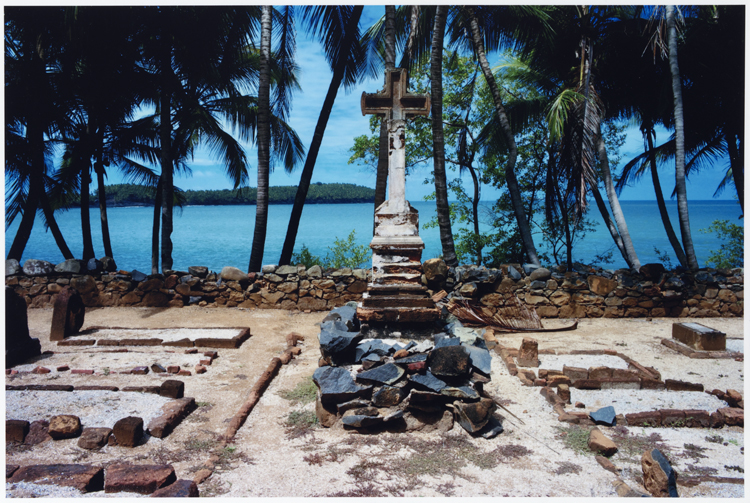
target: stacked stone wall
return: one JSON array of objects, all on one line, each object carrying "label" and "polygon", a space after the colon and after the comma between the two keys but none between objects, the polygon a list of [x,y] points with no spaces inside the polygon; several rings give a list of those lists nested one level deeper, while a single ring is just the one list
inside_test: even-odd
[{"label": "stacked stone wall", "polygon": [[[637,274],[624,269],[615,271],[578,265],[573,272],[559,272],[517,264],[505,265],[498,269],[469,266],[453,268],[429,267],[427,262],[423,281],[431,295],[445,289],[450,296],[461,296],[494,313],[504,314],[508,300],[513,295],[528,306],[533,306],[541,318],[569,318],[708,317],[743,317],[744,308],[744,278],[742,269],[720,270],[705,268],[693,273],[665,271],[660,264],[647,264]],[[22,268],[6,261],[6,285],[13,289],[33,308],[51,308],[63,286],[70,285],[80,293],[87,307],[127,306],[144,307],[182,307],[188,305],[310,311],[327,311],[351,301],[360,301],[371,278],[371,271],[363,269],[324,270],[318,266],[264,266],[262,273],[245,273],[236,268],[226,267],[220,272],[210,272],[204,267],[190,267],[188,272],[171,271],[167,274],[146,275],[140,272],[88,270],[82,263],[79,272],[64,271],[69,268],[36,261],[27,261]]]}]

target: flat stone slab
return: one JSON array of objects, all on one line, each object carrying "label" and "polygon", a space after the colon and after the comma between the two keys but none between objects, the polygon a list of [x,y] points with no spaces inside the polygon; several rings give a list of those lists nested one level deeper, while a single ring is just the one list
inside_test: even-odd
[{"label": "flat stone slab", "polygon": [[246,327],[226,328],[175,328],[155,329],[112,327],[103,327],[96,326],[87,329],[74,336],[70,336],[64,341],[66,345],[75,345],[77,340],[95,340],[98,346],[155,345],[189,347],[237,348],[250,337],[250,329]]},{"label": "flat stone slab", "polygon": [[52,464],[50,465],[32,465],[19,467],[7,481],[9,483],[31,482],[39,484],[47,484],[74,488],[82,492],[92,492],[101,491],[104,487],[104,470],[100,467],[90,465],[68,464]]},{"label": "flat stone slab", "polygon": [[693,322],[688,323],[674,323],[672,326],[672,337],[677,340],[695,349],[709,351],[722,351],[726,349],[726,334],[712,328]]},{"label": "flat stone slab", "polygon": [[161,415],[161,408],[172,400],[157,394],[145,393],[101,391],[77,391],[65,392],[43,391],[5,391],[7,419],[17,419],[29,421],[46,420],[55,415],[71,414],[80,417],[83,427],[102,427],[113,428],[115,423],[122,418],[136,415],[143,418],[145,424]]},{"label": "flat stone slab", "polygon": [[628,363],[623,359],[618,356],[610,355],[596,355],[574,354],[550,355],[544,354],[540,351],[539,357],[540,363],[539,368],[543,369],[564,371],[562,366],[582,368],[588,369],[592,367],[605,367],[621,369],[628,369]]},{"label": "flat stone slab", "polygon": [[586,390],[571,388],[571,403],[580,402],[585,403],[587,411],[594,411],[604,407],[613,406],[618,414],[627,414],[665,409],[676,409],[683,410],[694,409],[714,412],[721,408],[726,407],[726,403],[714,396],[707,393],[641,389],[641,390],[618,389]]}]

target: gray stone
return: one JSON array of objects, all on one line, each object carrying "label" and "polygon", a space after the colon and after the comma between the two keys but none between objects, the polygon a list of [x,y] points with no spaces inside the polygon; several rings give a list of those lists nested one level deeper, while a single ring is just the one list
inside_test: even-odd
[{"label": "gray stone", "polygon": [[430,352],[428,359],[428,364],[431,372],[439,377],[447,376],[448,377],[459,377],[468,375],[471,367],[468,350],[462,346],[449,346],[437,348]]},{"label": "gray stone", "polygon": [[131,277],[132,281],[139,282],[146,280],[148,276],[146,274],[136,270],[131,271]]},{"label": "gray stone", "polygon": [[77,274],[81,272],[81,261],[77,259],[68,259],[58,264],[54,268],[55,272],[62,273],[68,273]]},{"label": "gray stone", "polygon": [[276,275],[281,275],[298,274],[297,266],[287,265],[284,265],[280,266],[274,271]]},{"label": "gray stone", "polygon": [[91,274],[98,274],[105,270],[104,269],[103,263],[99,260],[95,258],[92,258],[87,261],[86,268],[87,272]]},{"label": "gray stone", "polygon": [[339,320],[344,323],[344,324],[349,331],[359,331],[359,321],[356,312],[356,307],[346,306],[347,305],[333,309],[323,320],[322,322]]},{"label": "gray stone", "polygon": [[6,264],[5,275],[8,276],[20,274],[23,271],[17,259],[7,259]]},{"label": "gray stone", "polygon": [[348,411],[352,409],[356,409],[368,407],[370,406],[370,402],[365,400],[359,399],[355,399],[337,405],[337,409],[339,414],[343,414]]},{"label": "gray stone", "polygon": [[466,345],[474,345],[477,341],[482,339],[482,335],[475,330],[467,327],[459,327],[457,326],[452,328],[452,334],[460,339],[461,344]]},{"label": "gray stone", "polygon": [[318,265],[313,265],[313,266],[308,269],[307,268],[307,273],[308,277],[313,278],[321,278],[323,274],[322,268]]},{"label": "gray stone", "polygon": [[458,387],[446,387],[440,390],[440,394],[464,401],[468,401],[479,400],[480,397],[476,390],[475,390],[469,386],[462,386]]},{"label": "gray stone", "polygon": [[417,353],[410,356],[402,358],[394,359],[394,363],[401,364],[405,364],[414,363],[427,360],[427,354],[423,353]]},{"label": "gray stone", "polygon": [[368,392],[371,388],[356,384],[349,371],[340,367],[325,366],[317,368],[313,375],[313,380],[319,388],[321,395],[321,402],[324,404],[336,404],[346,402],[361,396]]},{"label": "gray stone", "polygon": [[326,327],[321,331],[319,340],[321,352],[324,357],[330,357],[333,364],[338,365],[354,362],[355,352],[357,345],[361,340],[363,336],[357,332],[349,332],[338,330],[334,328]]},{"label": "gray stone", "polygon": [[199,278],[206,278],[208,274],[208,268],[204,266],[189,266],[188,269],[188,273],[193,276],[195,276]]},{"label": "gray stone", "polygon": [[435,339],[435,349],[452,346],[459,346],[461,341],[459,337],[443,337]]},{"label": "gray stone", "polygon": [[616,415],[615,410],[613,406],[608,406],[599,409],[589,414],[590,417],[594,423],[598,425],[613,426],[616,424]]},{"label": "gray stone", "polygon": [[529,288],[533,290],[542,290],[546,288],[546,281],[538,280],[534,280],[536,281],[532,281],[529,285]]},{"label": "gray stone", "polygon": [[353,409],[346,412],[342,418],[342,423],[346,426],[357,428],[363,428],[376,426],[382,423],[384,418],[380,416],[378,410],[372,406],[360,409]]},{"label": "gray stone", "polygon": [[464,345],[462,346],[468,351],[471,364],[476,371],[483,375],[488,376],[491,374],[491,366],[492,358],[490,352],[486,349],[474,346]]},{"label": "gray stone", "polygon": [[108,272],[114,272],[117,270],[116,261],[111,257],[105,256],[99,259],[102,265],[103,271]]},{"label": "gray stone", "polygon": [[520,273],[512,266],[508,266],[508,277],[515,281],[519,281],[522,277]]},{"label": "gray stone", "polygon": [[454,402],[455,418],[464,429],[470,433],[476,433],[487,425],[492,414],[496,408],[496,406],[492,399],[484,398],[479,401],[472,403],[465,403],[458,401]]},{"label": "gray stone", "polygon": [[24,262],[23,269],[24,274],[31,276],[41,276],[48,275],[54,272],[54,265],[49,262],[41,260],[29,259]]},{"label": "gray stone", "polygon": [[404,417],[404,411],[402,410],[396,410],[383,417],[383,422],[385,423],[396,420],[401,419]]},{"label": "gray stone", "polygon": [[224,266],[221,271],[220,276],[223,281],[238,281],[248,280],[248,275],[238,268],[229,266]]},{"label": "gray stone", "polygon": [[527,263],[528,264],[523,264],[522,267],[524,271],[527,276],[531,274],[534,270],[541,268],[541,266]]},{"label": "gray stone", "polygon": [[427,391],[420,391],[415,389],[410,392],[407,408],[414,409],[426,412],[439,412],[445,409],[445,405],[454,399],[440,394]]},{"label": "gray stone", "polygon": [[551,277],[551,271],[545,268],[541,267],[533,270],[529,275],[529,277],[532,282],[537,281],[545,281]]},{"label": "gray stone", "polygon": [[431,391],[438,393],[443,389],[447,387],[447,383],[438,378],[430,372],[428,370],[424,375],[420,374],[416,374],[409,376],[409,381],[414,383]]},{"label": "gray stone", "polygon": [[495,437],[504,431],[502,423],[497,419],[493,416],[490,416],[488,423],[477,433],[485,439],[490,439]]},{"label": "gray stone", "polygon": [[262,274],[267,274],[274,273],[277,267],[276,265],[263,265],[261,269]]},{"label": "gray stone", "polygon": [[387,364],[379,366],[367,371],[358,374],[356,378],[357,381],[370,381],[389,385],[398,381],[405,373],[404,369],[393,363],[387,363]]},{"label": "gray stone", "polygon": [[432,341],[426,340],[422,341],[408,350],[412,353],[425,353],[433,349],[434,345]]}]

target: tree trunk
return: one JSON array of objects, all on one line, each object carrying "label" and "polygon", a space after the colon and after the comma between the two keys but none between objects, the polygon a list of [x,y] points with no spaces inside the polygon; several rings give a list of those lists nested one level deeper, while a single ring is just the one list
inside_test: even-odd
[{"label": "tree trunk", "polygon": [[81,208],[81,221],[83,248],[82,259],[85,261],[95,257],[91,232],[90,215],[90,192],[89,194],[90,180],[89,167],[87,164],[81,172],[80,176],[81,180],[80,196]]},{"label": "tree trunk", "polygon": [[[732,128],[725,135],[725,139],[727,143],[731,169],[739,203],[744,215],[744,158],[743,139],[740,135],[735,133]],[[739,140],[739,149],[737,144]]]},{"label": "tree trunk", "polygon": [[528,260],[531,264],[541,265],[534,245],[529,222],[526,217],[520,190],[515,173],[515,166],[517,159],[517,145],[502,102],[500,92],[487,59],[478,21],[473,8],[467,8],[471,17],[472,39],[476,53],[486,81],[490,89],[498,118],[503,130],[508,149],[508,162],[505,169],[506,179],[514,212]]},{"label": "tree trunk", "polygon": [[[379,151],[376,180],[376,189],[374,203],[374,212],[385,201],[387,185],[389,157],[388,153],[388,118],[383,116],[380,127]],[[385,5],[385,64],[386,70],[395,68],[395,5]],[[375,224],[373,218],[373,236],[375,229]]]},{"label": "tree trunk", "polygon": [[[617,226],[617,231],[621,239],[622,247],[621,252],[624,252],[624,257],[630,269],[637,273],[641,265],[636,253],[629,235],[628,227],[617,196],[612,179],[605,145],[600,129],[596,136],[596,146],[604,184],[614,219]],[[592,192],[598,191],[598,187],[594,186]]]},{"label": "tree trunk", "polygon": [[419,5],[413,5],[411,8],[410,29],[406,45],[401,62],[400,67],[408,70],[411,65],[413,58],[414,45],[418,27],[418,21],[420,13],[420,9]]},{"label": "tree trunk", "polygon": [[59,249],[66,260],[74,258],[74,256],[67,245],[54,217],[54,213],[52,209],[47,196],[42,185],[39,194],[39,203],[44,213],[47,224]]},{"label": "tree trunk", "polygon": [[162,179],[160,176],[155,192],[152,234],[152,274],[158,274],[159,270],[159,247],[160,225],[160,212],[162,204],[162,196],[163,184]]},{"label": "tree trunk", "polygon": [[261,271],[267,229],[268,209],[268,200],[270,161],[270,66],[271,48],[272,6],[263,6],[261,21],[260,64],[258,95],[258,174],[256,208],[255,226],[248,272],[257,272]]},{"label": "tree trunk", "polygon": [[681,79],[678,62],[677,41],[677,35],[675,23],[675,5],[666,5],[666,19],[668,35],[669,57],[670,70],[672,79],[672,86],[674,105],[675,135],[675,160],[676,164],[675,171],[676,184],[675,189],[677,199],[679,220],[683,246],[687,257],[688,267],[692,270],[698,269],[698,263],[695,255],[689,221],[685,174],[685,131]]},{"label": "tree trunk", "polygon": [[29,191],[24,202],[22,217],[18,230],[8,253],[7,259],[15,259],[20,262],[27,243],[30,237],[33,227],[38,207],[38,193],[37,184],[30,181],[29,186]]},{"label": "tree trunk", "polygon": [[669,241],[682,267],[688,267],[687,259],[673,228],[667,211],[658,174],[657,166],[652,137],[652,129],[647,127],[647,143],[649,151],[649,157],[650,167],[657,203],[662,221]]},{"label": "tree trunk", "polygon": [[99,203],[102,237],[105,256],[114,258],[111,243],[108,222],[106,196],[106,188],[104,182],[104,170],[100,159],[95,166],[95,170],[97,174],[97,180]]},{"label": "tree trunk", "polygon": [[[282,251],[279,261],[279,265],[288,265],[291,261],[302,212],[311,181],[312,175],[328,121],[340,86],[344,76],[346,62],[343,57],[334,68],[332,80],[330,84],[319,116],[311,143],[301,175]],[[349,52],[348,48],[356,41],[352,35],[359,22],[363,7],[358,6],[353,9],[347,30],[348,38],[346,45],[346,51],[342,50],[342,54]]]},{"label": "tree trunk", "polygon": [[173,165],[171,147],[172,124],[171,119],[171,77],[172,73],[171,58],[171,43],[167,35],[167,26],[162,26],[161,82],[160,138],[161,148],[161,176],[162,186],[161,217],[162,221],[161,236],[161,251],[162,273],[172,269],[173,262],[172,257],[173,244],[171,238],[173,227],[173,202],[174,196],[173,173]]},{"label": "tree trunk", "polygon": [[448,201],[445,165],[444,134],[443,130],[442,113],[443,90],[442,85],[442,68],[443,40],[447,15],[447,6],[439,5],[436,9],[431,50],[431,68],[430,72],[433,143],[434,176],[435,182],[437,213],[444,260],[448,266],[453,267],[458,265],[451,228],[450,209]]},{"label": "tree trunk", "polygon": [[478,209],[480,197],[480,184],[475,170],[473,166],[473,158],[467,165],[472,178],[474,188],[472,202],[472,211],[474,232],[476,239],[476,250],[477,266],[481,266],[483,258],[482,255],[482,247],[479,228]]}]

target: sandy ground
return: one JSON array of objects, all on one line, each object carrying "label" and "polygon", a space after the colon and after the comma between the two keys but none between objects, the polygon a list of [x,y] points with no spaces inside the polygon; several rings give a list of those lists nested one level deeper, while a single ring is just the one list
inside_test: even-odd
[{"label": "sandy ground", "polygon": [[[136,463],[172,463],[179,478],[190,478],[213,453],[221,458],[213,475],[200,486],[201,496],[259,497],[264,496],[615,496],[616,475],[603,469],[581,442],[581,431],[560,422],[537,388],[522,386],[518,379],[509,375],[501,360],[493,354],[492,381],[486,388],[512,412],[498,411],[506,431],[493,439],[473,438],[456,425],[450,432],[365,435],[341,429],[289,427],[288,420],[315,409],[313,404],[300,404],[283,397],[286,393],[310,378],[320,357],[317,336],[323,313],[306,314],[277,311],[189,307],[181,309],[103,308],[87,310],[84,328],[95,326],[144,328],[205,327],[250,327],[253,336],[238,350],[219,349],[219,356],[205,374],[184,377],[186,396],[194,396],[200,407],[166,439],[151,439],[135,449],[108,446],[97,452],[79,449],[75,439],[43,443],[32,448],[6,447],[6,463],[20,465],[53,462],[107,464],[118,460]],[[744,394],[744,363],[731,360],[692,360],[660,344],[661,338],[670,337],[673,319],[629,320],[582,320],[574,332],[497,335],[502,345],[518,348],[524,335],[536,338],[541,349],[569,350],[614,349],[661,372],[663,378],[703,383],[706,389],[738,389]],[[683,480],[703,476],[744,478],[744,429],[730,426],[721,429],[617,428],[599,427],[621,447],[611,459],[621,470],[619,477],[635,490],[641,489],[640,457],[646,448],[657,447],[665,453]],[[97,353],[95,349],[60,347],[48,341],[52,310],[29,309],[30,333],[41,340],[43,350],[65,351],[33,362],[50,367],[71,363],[71,368],[94,368],[94,376],[72,375],[68,372],[6,378],[6,383],[96,384],[122,386],[160,384],[165,378],[154,375],[123,375],[113,371],[112,357],[124,358],[121,367],[154,363],[195,365],[180,348],[140,347],[119,355]],[[302,354],[281,370],[238,433],[233,447],[221,449],[217,440],[273,357],[284,351],[286,335],[293,330],[303,335]],[[680,496],[744,497],[744,484],[702,482],[692,486],[678,485]],[[69,496],[73,493],[27,484],[7,485],[6,496]],[[744,338],[743,319],[696,320],[740,340]],[[544,320],[547,327],[564,324],[566,320]],[[6,419],[15,418],[13,409],[6,409]],[[627,399],[638,399],[636,390]]]}]

